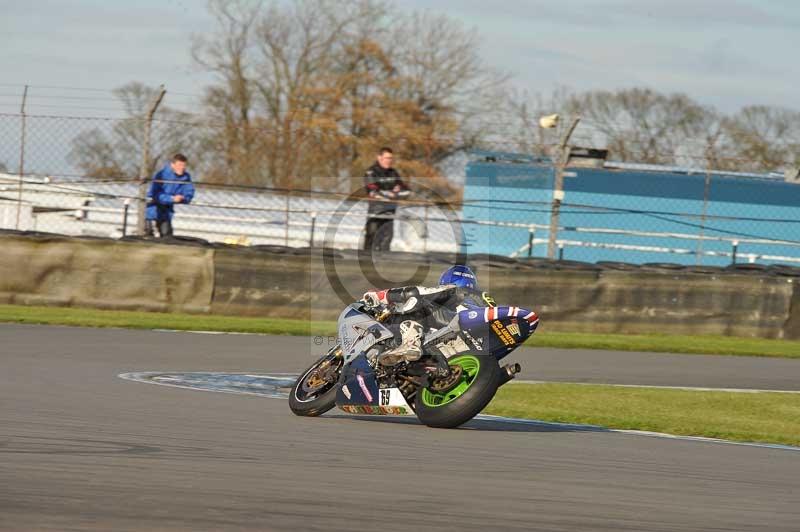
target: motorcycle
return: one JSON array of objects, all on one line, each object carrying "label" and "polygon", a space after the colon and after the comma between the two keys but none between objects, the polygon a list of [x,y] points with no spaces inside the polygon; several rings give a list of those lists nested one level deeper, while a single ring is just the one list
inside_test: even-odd
[{"label": "motorcycle", "polygon": [[299,376],[290,393],[289,407],[297,416],[318,416],[336,407],[347,413],[362,415],[415,415],[426,426],[441,428],[455,428],[472,419],[488,405],[499,387],[512,380],[521,369],[517,362],[500,367],[500,361],[532,335],[538,326],[537,313],[519,307],[507,306],[476,307],[458,311],[448,326],[428,333],[423,346],[423,354],[419,360],[385,367],[377,362],[377,355],[393,343],[395,335],[390,328],[392,318],[398,319],[387,307],[369,308],[361,300],[345,307],[338,319],[338,343]]}]

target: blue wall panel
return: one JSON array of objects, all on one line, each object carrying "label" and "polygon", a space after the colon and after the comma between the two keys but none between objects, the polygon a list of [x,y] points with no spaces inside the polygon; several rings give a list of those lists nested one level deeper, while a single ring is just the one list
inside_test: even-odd
[{"label": "blue wall panel", "polygon": [[[636,263],[657,262],[674,262],[686,264],[724,265],[730,263],[730,258],[694,255],[696,250],[730,252],[732,243],[668,238],[576,232],[567,228],[602,228],[734,238],[761,238],[787,240],[800,244],[800,186],[772,176],[732,176],[694,172],[569,168],[564,182],[565,196],[560,225],[568,229],[559,233],[559,239],[683,249],[694,252],[688,255],[583,247],[566,247],[564,258],[592,262],[604,260]],[[526,224],[548,225],[554,175],[553,167],[534,162],[524,163],[478,160],[467,165],[464,216],[465,220],[488,220]],[[471,253],[513,254],[528,242],[528,230],[474,225],[467,223],[465,227],[467,250]],[[776,255],[800,258],[800,247],[774,244],[739,243],[739,262],[745,261],[748,253]],[[534,248],[534,256],[543,257],[547,246],[540,244]],[[536,238],[547,238],[547,229],[536,231]],[[758,259],[763,263],[782,261]]]}]

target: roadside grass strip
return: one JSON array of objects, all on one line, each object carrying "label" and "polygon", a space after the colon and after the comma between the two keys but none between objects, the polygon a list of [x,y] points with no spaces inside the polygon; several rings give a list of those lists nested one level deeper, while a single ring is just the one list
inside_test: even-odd
[{"label": "roadside grass strip", "polygon": [[78,308],[46,307],[11,305],[0,305],[0,322],[58,325],[107,328],[123,328],[157,330],[169,330],[215,332],[228,332],[304,336],[315,335],[335,335],[336,325],[334,321],[311,321],[271,318],[225,316],[217,315],[105,310]]},{"label": "roadside grass strip", "polygon": [[539,384],[518,384],[502,387],[484,413],[497,416],[531,419],[559,423],[600,426],[618,430],[630,430],[720,439],[741,442],[752,442],[800,446],[800,395],[788,393],[740,393],[721,391],[696,391],[658,388],[579,384],[543,383]]},{"label": "roadside grass strip", "polygon": [[666,335],[654,334],[640,335],[543,332],[537,332],[527,345],[544,347],[659,352],[682,354],[714,354],[790,358],[800,358],[800,341],[704,335]]},{"label": "roadside grass strip", "polygon": [[[96,327],[109,327],[143,329],[161,329],[203,332],[226,332],[327,337],[336,335],[336,323],[332,321],[309,321],[288,319],[131,311],[119,311],[78,308],[0,305],[0,322]],[[547,331],[545,322],[537,333],[527,342],[525,346],[540,347],[656,352],[687,354],[704,354],[795,358],[800,359],[800,341],[714,336],[691,336],[600,334],[553,332]]]}]

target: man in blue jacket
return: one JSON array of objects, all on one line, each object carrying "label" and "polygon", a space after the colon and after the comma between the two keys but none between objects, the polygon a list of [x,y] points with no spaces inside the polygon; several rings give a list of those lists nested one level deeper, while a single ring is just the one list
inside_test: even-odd
[{"label": "man in blue jacket", "polygon": [[190,174],[186,171],[187,157],[180,153],[176,153],[172,158],[171,162],[154,174],[147,196],[148,202],[146,213],[146,234],[151,237],[154,233],[154,225],[158,228],[159,236],[162,238],[173,235],[172,222],[174,211],[174,204],[188,204],[192,201],[195,191]]}]

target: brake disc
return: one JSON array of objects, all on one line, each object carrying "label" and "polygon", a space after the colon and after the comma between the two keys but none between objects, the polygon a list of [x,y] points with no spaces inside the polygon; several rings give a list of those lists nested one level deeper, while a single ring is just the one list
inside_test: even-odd
[{"label": "brake disc", "polygon": [[463,374],[463,369],[459,366],[450,366],[450,375],[433,380],[429,386],[429,390],[435,393],[445,393],[457,385],[460,381]]}]

